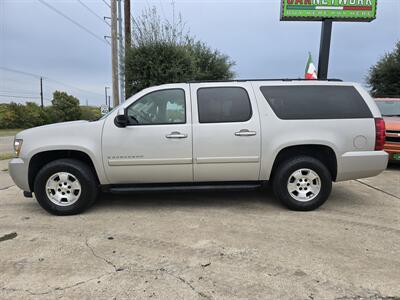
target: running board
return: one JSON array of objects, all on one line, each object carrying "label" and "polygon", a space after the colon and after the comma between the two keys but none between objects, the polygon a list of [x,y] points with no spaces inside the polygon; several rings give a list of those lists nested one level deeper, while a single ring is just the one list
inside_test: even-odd
[{"label": "running board", "polygon": [[248,182],[244,183],[234,183],[220,184],[222,183],[214,184],[209,183],[205,184],[163,184],[159,185],[155,184],[149,185],[150,184],[142,185],[114,185],[102,187],[104,191],[114,193],[121,193],[144,192],[166,192],[189,191],[212,191],[225,190],[234,191],[247,190],[251,190],[258,189],[264,185],[260,182]]}]

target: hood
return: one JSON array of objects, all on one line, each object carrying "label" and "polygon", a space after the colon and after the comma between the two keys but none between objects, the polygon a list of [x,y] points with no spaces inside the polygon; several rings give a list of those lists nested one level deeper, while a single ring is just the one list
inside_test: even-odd
[{"label": "hood", "polygon": [[400,131],[400,117],[384,117],[385,124],[386,128],[386,130],[389,130]]},{"label": "hood", "polygon": [[59,131],[57,132],[62,132],[62,130],[73,129],[74,129],[78,126],[85,126],[84,124],[89,122],[90,121],[79,120],[78,121],[74,121],[55,123],[47,125],[40,126],[24,130],[20,132],[16,135],[16,138],[22,138],[27,135],[35,134],[39,133],[40,134],[46,134],[50,132]]}]

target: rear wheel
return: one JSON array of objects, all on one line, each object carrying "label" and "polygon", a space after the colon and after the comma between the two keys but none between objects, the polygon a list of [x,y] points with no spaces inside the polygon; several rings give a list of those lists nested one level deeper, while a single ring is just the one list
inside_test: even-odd
[{"label": "rear wheel", "polygon": [[332,178],[330,172],[324,164],[315,158],[306,156],[299,156],[292,159],[280,163],[273,178],[273,189],[276,196],[284,205],[293,210],[303,211],[307,211],[315,209],[322,205],[328,198],[330,194],[332,186]]},{"label": "rear wheel", "polygon": [[58,215],[70,215],[79,213],[83,211],[93,204],[98,194],[98,184],[91,168],[81,161],[73,159],[60,159],[49,163],[40,170],[35,179],[34,186],[34,190],[37,201],[44,209],[53,214]]}]

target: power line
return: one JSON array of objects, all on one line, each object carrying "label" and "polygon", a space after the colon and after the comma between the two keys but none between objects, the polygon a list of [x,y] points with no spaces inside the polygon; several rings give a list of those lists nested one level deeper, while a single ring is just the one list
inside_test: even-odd
[{"label": "power line", "polygon": [[110,9],[111,7],[111,6],[107,1],[103,0],[102,0]]},{"label": "power line", "polygon": [[111,26],[100,16],[84,3],[80,0],[76,0],[84,7],[93,15],[103,22],[109,26]]},{"label": "power line", "polygon": [[0,97],[7,97],[14,98],[18,98],[25,99],[23,98],[30,99],[40,99],[40,97],[36,96],[38,97],[32,96],[17,95],[1,94],[0,93]]},{"label": "power line", "polygon": [[27,96],[32,96],[37,95],[37,92],[30,90],[31,91],[26,90],[12,89],[2,89],[1,88],[0,93],[14,93],[23,94]]},{"label": "power line", "polygon": [[37,0],[41,3],[58,14],[62,16],[78,27],[98,40],[106,44],[108,44],[102,38],[98,36],[94,33],[70,17],[54,7],[45,1],[43,0]]},{"label": "power line", "polygon": [[5,67],[0,66],[0,69],[7,71],[21,74],[34,77],[39,78],[42,76],[35,74],[27,72],[17,70]]},{"label": "power line", "polygon": [[34,77],[40,79],[42,76],[42,78],[55,83],[62,85],[66,87],[72,88],[79,91],[86,93],[90,93],[94,95],[101,95],[102,98],[103,96],[102,94],[87,90],[59,81],[42,75],[26,72],[1,66],[0,65],[0,69],[10,72],[17,73],[25,75]]}]

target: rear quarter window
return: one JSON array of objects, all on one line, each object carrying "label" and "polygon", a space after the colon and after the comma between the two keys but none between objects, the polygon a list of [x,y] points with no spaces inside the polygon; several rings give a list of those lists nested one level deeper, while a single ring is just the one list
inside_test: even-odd
[{"label": "rear quarter window", "polygon": [[354,87],[350,86],[302,86],[262,86],[260,89],[263,95],[275,113],[279,118],[288,120],[293,119],[339,119],[362,118],[372,118],[372,113],[362,97]]}]

